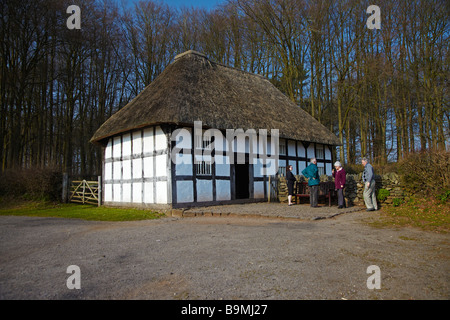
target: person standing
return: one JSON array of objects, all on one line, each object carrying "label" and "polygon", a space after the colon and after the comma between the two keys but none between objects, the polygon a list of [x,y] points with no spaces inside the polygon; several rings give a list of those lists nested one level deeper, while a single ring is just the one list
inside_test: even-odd
[{"label": "person standing", "polygon": [[374,211],[378,210],[375,188],[376,184],[374,177],[374,172],[373,168],[369,162],[367,158],[362,158],[362,163],[364,166],[364,170],[362,178],[364,185],[364,190],[363,194],[366,207],[367,207],[367,211]]},{"label": "person standing", "polygon": [[293,168],[293,166],[291,165],[289,165],[286,171],[286,179],[288,190],[288,205],[291,206],[292,204],[292,197],[294,194],[294,184],[296,180],[296,179],[292,172]]},{"label": "person standing", "polygon": [[320,180],[318,172],[317,161],[314,157],[309,161],[311,162],[309,166],[302,171],[302,173],[307,179],[308,177],[308,184],[310,191],[310,205],[315,208],[318,207],[318,195]]},{"label": "person standing", "polygon": [[338,160],[334,163],[335,169],[333,169],[332,174],[335,180],[335,189],[337,190],[338,198],[338,209],[341,209],[345,207],[344,196],[344,190],[346,182],[346,173],[341,164]]}]

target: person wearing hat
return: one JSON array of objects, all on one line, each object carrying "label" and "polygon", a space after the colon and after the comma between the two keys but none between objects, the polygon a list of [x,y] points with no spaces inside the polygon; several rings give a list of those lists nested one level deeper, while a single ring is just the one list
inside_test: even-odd
[{"label": "person wearing hat", "polygon": [[337,190],[338,198],[338,209],[341,209],[345,207],[344,194],[344,190],[346,182],[346,173],[341,164],[338,160],[334,163],[335,169],[332,170],[332,174],[335,180],[335,189]]},{"label": "person wearing hat", "polygon": [[367,158],[362,158],[361,162],[364,166],[364,170],[362,178],[364,185],[364,191],[363,193],[364,199],[367,209],[366,211],[374,211],[378,210],[376,195],[375,188],[376,183],[374,177],[374,172],[373,168],[369,162]]}]

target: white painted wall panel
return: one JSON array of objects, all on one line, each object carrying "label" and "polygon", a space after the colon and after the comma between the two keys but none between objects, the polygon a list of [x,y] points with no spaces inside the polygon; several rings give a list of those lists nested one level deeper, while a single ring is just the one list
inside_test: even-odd
[{"label": "white painted wall panel", "polygon": [[155,157],[156,159],[156,176],[159,177],[163,176],[167,176],[167,171],[166,173],[167,167],[167,155],[159,155]]},{"label": "white painted wall panel", "polygon": [[112,184],[105,184],[104,186],[105,190],[104,197],[104,201],[110,201],[114,200],[112,198]]},{"label": "white painted wall panel", "polygon": [[132,195],[133,193],[132,202],[135,203],[142,203],[142,186],[143,186],[142,182],[134,182],[132,186]]},{"label": "white painted wall panel", "polygon": [[153,157],[145,157],[143,160],[143,170],[144,178],[148,178],[153,177],[153,161],[154,161]]},{"label": "white painted wall panel", "polygon": [[113,201],[116,202],[121,202],[121,185],[120,183],[116,183],[114,184],[113,185]]},{"label": "white painted wall panel", "polygon": [[325,170],[326,168],[326,170],[325,174],[331,176],[332,174],[332,164],[330,163],[326,163]]},{"label": "white painted wall panel", "polygon": [[298,156],[301,157],[305,157],[305,149],[302,143],[300,142],[297,143],[297,148]]},{"label": "white painted wall panel", "polygon": [[332,156],[331,152],[328,146],[324,146],[325,158],[327,160],[331,160]]},{"label": "white painted wall panel", "polygon": [[130,156],[131,154],[131,134],[129,133],[122,135],[122,155],[123,157]]},{"label": "white painted wall panel", "polygon": [[227,200],[231,200],[231,196],[230,181],[228,180],[216,180],[216,200],[218,201]]},{"label": "white painted wall panel", "polygon": [[264,198],[264,182],[262,181],[258,181],[254,182],[254,197],[255,199],[259,199]]},{"label": "white painted wall panel", "polygon": [[295,141],[288,140],[288,147],[287,145],[288,151],[288,155],[291,156],[296,156],[296,152]]},{"label": "white painted wall panel", "polygon": [[153,132],[153,128],[148,128],[144,130],[144,153],[153,152],[154,150],[154,143]]},{"label": "white painted wall panel", "polygon": [[121,161],[116,161],[112,163],[113,169],[113,179],[116,180],[121,180],[122,178],[122,165]]},{"label": "white painted wall panel", "polygon": [[112,148],[113,142],[112,144],[112,139],[110,139],[109,138],[108,143],[105,149],[105,160],[108,159],[110,159],[112,156]]},{"label": "white painted wall panel", "polygon": [[133,159],[132,162],[132,175],[133,179],[138,179],[142,178],[143,174],[142,173],[142,159],[140,158],[138,159]]},{"label": "white painted wall panel", "polygon": [[155,130],[155,150],[165,150],[167,147],[167,140],[166,136],[162,130],[161,127],[157,126]]},{"label": "white painted wall panel", "polygon": [[307,152],[308,152],[307,154],[308,160],[314,157],[315,157],[315,152],[314,145],[312,142],[308,147]]},{"label": "white painted wall panel", "polygon": [[201,180],[197,179],[197,201],[199,202],[208,201],[212,201],[213,199],[212,186],[212,181],[210,180]]},{"label": "white painted wall panel", "polygon": [[154,202],[153,191],[153,182],[144,182],[144,192],[143,190],[144,197],[143,202],[149,204]]},{"label": "white painted wall panel", "polygon": [[104,178],[106,180],[111,180],[113,177],[113,168],[112,162],[108,162],[110,163],[105,163],[105,167]]},{"label": "white painted wall panel", "polygon": [[178,181],[176,182],[177,186],[177,202],[180,203],[188,202],[192,202],[194,201],[193,194],[193,181]]},{"label": "white painted wall panel", "polygon": [[113,157],[116,158],[120,158],[121,156],[121,137],[119,136],[115,137],[114,136],[113,145]]},{"label": "white painted wall panel", "polygon": [[191,175],[193,174],[192,157],[190,154],[179,154],[175,156],[176,165],[175,166],[176,174],[179,175]]},{"label": "white painted wall panel", "polygon": [[154,201],[158,204],[167,204],[167,181],[157,181],[156,184],[156,201]]},{"label": "white painted wall panel", "polygon": [[123,195],[122,196],[122,202],[130,203],[131,201],[131,183],[123,183],[122,188]]},{"label": "white painted wall panel", "polygon": [[131,179],[131,160],[125,160],[123,161],[122,162],[122,168],[123,166],[122,173],[122,179],[127,180]]},{"label": "white painted wall panel", "polygon": [[299,161],[299,167],[298,169],[299,175],[302,175],[302,171],[306,168],[306,164],[305,161]]},{"label": "white painted wall panel", "polygon": [[142,152],[142,144],[141,131],[135,131],[134,133],[133,131],[132,142],[132,154],[136,155],[140,155]]},{"label": "white painted wall panel", "polygon": [[215,157],[216,173],[217,176],[230,176],[230,168],[229,161],[227,162],[228,157],[224,156],[220,156],[222,157]]}]

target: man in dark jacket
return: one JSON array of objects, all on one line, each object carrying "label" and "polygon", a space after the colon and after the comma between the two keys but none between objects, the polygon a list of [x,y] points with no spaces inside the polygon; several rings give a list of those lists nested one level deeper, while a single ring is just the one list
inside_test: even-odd
[{"label": "man in dark jacket", "polygon": [[307,179],[308,177],[308,184],[310,191],[310,203],[311,207],[318,207],[318,195],[320,180],[318,172],[317,161],[314,157],[310,160],[311,164],[308,167],[303,170],[302,173]]}]

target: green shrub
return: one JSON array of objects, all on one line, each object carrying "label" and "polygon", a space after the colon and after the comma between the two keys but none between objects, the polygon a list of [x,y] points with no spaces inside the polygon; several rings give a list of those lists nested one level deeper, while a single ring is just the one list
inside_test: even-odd
[{"label": "green shrub", "polygon": [[450,200],[450,190],[447,190],[447,191],[443,193],[436,196],[437,199],[443,204],[444,204],[448,201]]},{"label": "green shrub", "polygon": [[382,202],[386,200],[389,195],[390,197],[390,191],[385,189],[379,189],[377,193],[377,200],[381,201]]},{"label": "green shrub", "polygon": [[399,206],[403,203],[404,203],[404,200],[400,198],[394,198],[393,201],[393,203],[392,203],[394,207],[398,207]]}]

